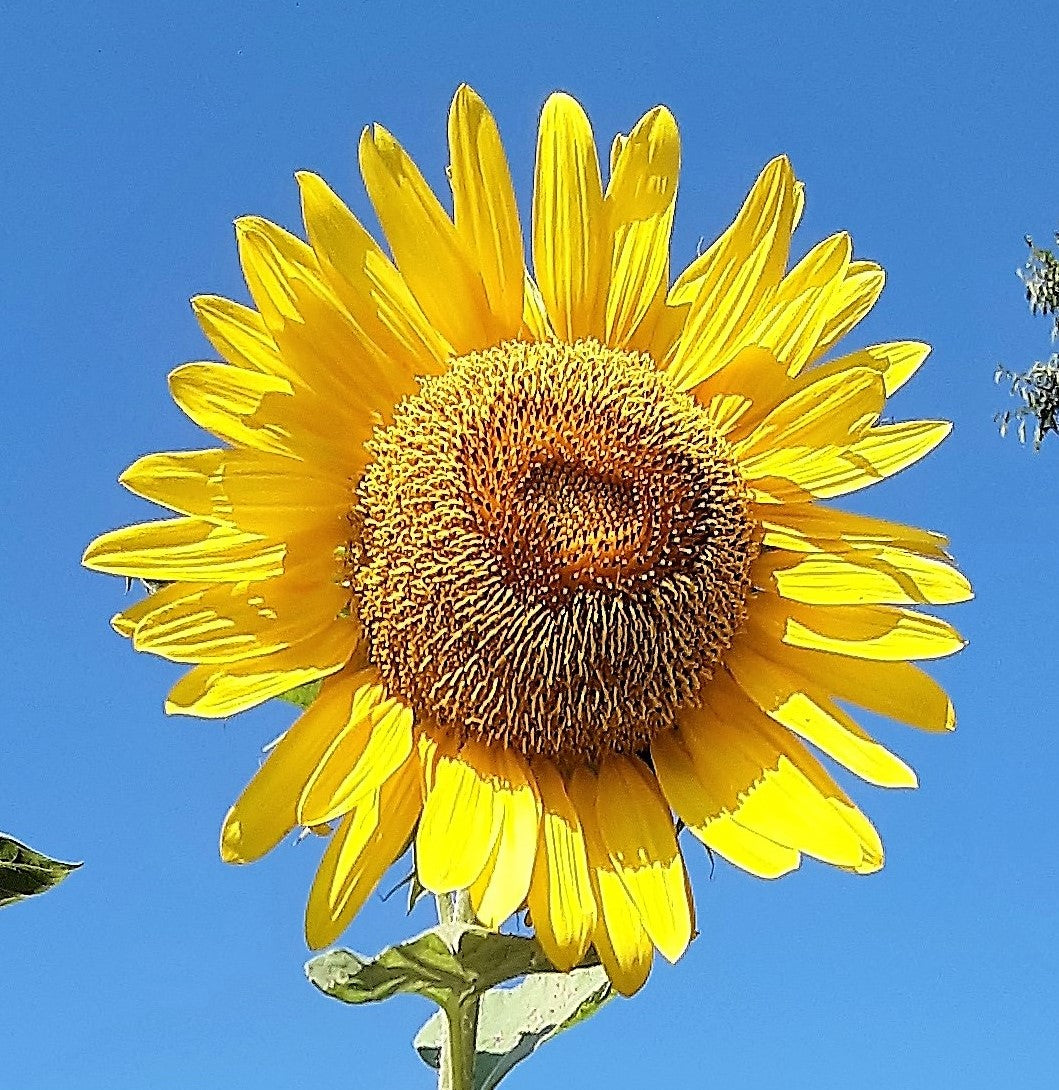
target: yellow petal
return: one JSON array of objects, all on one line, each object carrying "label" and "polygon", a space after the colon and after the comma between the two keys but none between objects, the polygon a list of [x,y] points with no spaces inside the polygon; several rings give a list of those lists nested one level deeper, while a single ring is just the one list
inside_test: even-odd
[{"label": "yellow petal", "polygon": [[745,334],[766,299],[781,279],[789,251],[794,209],[794,176],[789,161],[782,156],[767,164],[731,227],[679,277],[668,297],[670,305],[691,304],[669,371],[680,389],[691,389],[724,367],[740,350],[759,341],[747,338]]},{"label": "yellow petal", "polygon": [[495,343],[493,332],[498,326],[490,312],[482,278],[464,241],[414,163],[393,136],[379,125],[363,131],[359,147],[360,165],[364,183],[391,248],[397,266],[425,314],[459,354]]},{"label": "yellow petal", "polygon": [[930,345],[921,342],[906,341],[885,343],[867,347],[862,352],[884,366],[883,375],[888,397],[902,387],[916,372],[926,359],[931,350]]},{"label": "yellow petal", "polygon": [[741,825],[728,815],[721,815],[695,834],[707,847],[743,870],[756,877],[771,880],[779,878],[800,867],[802,856],[799,851],[777,843]]},{"label": "yellow petal", "polygon": [[296,395],[290,382],[284,378],[213,363],[191,363],[177,369],[169,375],[171,392],[176,402],[196,423],[236,446],[308,462],[340,463],[354,469],[359,461],[355,450],[351,458],[350,439],[358,434],[358,428],[312,391],[299,386]]},{"label": "yellow petal", "polygon": [[605,213],[613,235],[613,249],[605,315],[605,343],[617,347],[625,347],[667,288],[670,240],[680,164],[679,133],[671,112],[658,106],[638,122],[618,153],[604,201]]},{"label": "yellow petal", "polygon": [[874,262],[860,261],[850,261],[843,280],[830,294],[827,307],[828,312],[809,359],[809,363],[823,356],[864,318],[874,305],[882,292],[885,282],[885,271]]},{"label": "yellow petal", "polygon": [[496,929],[524,903],[530,886],[537,850],[541,805],[535,781],[521,756],[508,749],[500,749],[496,752],[497,774],[494,792],[495,801],[503,810],[500,832],[487,865],[470,889],[471,904],[479,921],[486,927]]},{"label": "yellow petal", "polygon": [[349,659],[359,639],[359,627],[350,618],[336,622],[311,640],[272,654],[225,664],[210,663],[194,667],[171,689],[165,705],[166,714],[185,714],[208,718],[224,718],[248,709],[300,686],[337,672]]},{"label": "yellow petal", "polygon": [[796,229],[800,222],[804,212],[805,202],[805,184],[801,181],[796,181],[794,185],[794,208],[792,228],[792,232]]},{"label": "yellow petal", "polygon": [[847,443],[850,436],[858,436],[877,419],[885,403],[883,383],[877,372],[865,367],[829,376],[808,383],[780,402],[753,430],[747,438],[733,444],[733,449],[740,462],[740,469],[749,480],[769,475],[773,461],[782,462],[787,448],[809,449]]},{"label": "yellow petal", "polygon": [[966,643],[951,626],[941,619],[902,608],[887,606],[806,606],[767,595],[759,595],[753,601],[753,617],[789,646],[887,662],[944,657],[961,649]]},{"label": "yellow petal", "polygon": [[801,854],[796,850],[768,839],[738,824],[724,806],[721,798],[700,780],[693,763],[676,730],[660,733],[651,743],[651,756],[663,792],[669,804],[694,835],[708,847],[745,871],[761,878],[773,879],[798,868]]},{"label": "yellow petal", "polygon": [[286,335],[291,327],[303,323],[305,318],[299,305],[300,299],[315,292],[324,295],[324,300],[339,310],[337,297],[330,296],[320,280],[318,262],[310,246],[271,222],[257,216],[245,216],[235,220],[236,236],[240,259],[247,285],[258,308],[265,328],[283,354],[283,344],[275,338],[277,333]]},{"label": "yellow petal", "polygon": [[[606,921],[598,920],[593,936],[593,942],[602,965],[614,987],[621,994],[629,998],[640,990],[646,982],[652,966],[654,947],[640,923],[637,911],[615,875],[616,892],[611,897],[616,902],[619,896],[625,899],[623,908],[611,907],[610,912],[611,919],[615,921],[613,934],[621,935],[635,924],[643,937],[641,946],[637,947],[635,954],[619,957]],[[594,895],[599,899],[603,896],[594,885]]]},{"label": "yellow petal", "polygon": [[760,641],[761,647],[770,659],[781,661],[804,677],[817,681],[834,697],[925,731],[946,732],[955,729],[955,711],[947,693],[935,680],[911,663],[874,661],[823,652],[798,649],[768,639]]},{"label": "yellow petal", "polygon": [[129,639],[134,635],[137,625],[152,612],[186,596],[206,589],[210,585],[202,583],[174,582],[155,591],[136,601],[126,609],[111,618],[111,625],[118,634]]},{"label": "yellow petal", "polygon": [[387,870],[402,852],[407,844],[421,807],[418,766],[414,756],[392,776],[380,790],[346,818],[332,837],[311,889],[306,911],[306,939],[310,948],[318,949],[333,942],[355,916]]},{"label": "yellow petal", "polygon": [[249,583],[189,586],[181,596],[172,596],[139,619],[133,639],[134,648],[179,662],[229,662],[279,651],[312,636],[333,623],[348,601],[348,591],[332,583],[300,585],[286,579]]},{"label": "yellow petal", "polygon": [[603,313],[611,244],[604,220],[602,185],[595,143],[589,121],[580,105],[567,94],[554,94],[547,100],[541,115],[537,148],[532,231],[535,276],[557,337],[565,341],[603,335]]},{"label": "yellow petal", "polygon": [[767,546],[799,552],[842,552],[850,549],[869,550],[890,545],[927,556],[946,558],[947,537],[933,531],[813,504],[761,505],[753,514],[764,530],[763,542]]},{"label": "yellow petal", "polygon": [[[916,420],[897,424],[883,425],[872,429],[856,443],[852,445],[846,455],[849,460],[864,467],[865,483],[871,483],[899,472],[924,457],[949,435],[953,425],[947,421]],[[826,490],[820,490],[816,493],[826,498],[844,493],[862,486],[861,482],[842,481],[840,492],[835,484]]]},{"label": "yellow petal", "polygon": [[597,919],[596,905],[592,890],[583,831],[578,814],[555,767],[547,759],[533,762],[532,770],[541,796],[542,814],[538,846],[528,900],[534,928],[540,945],[557,969],[568,972],[582,960],[591,942]]},{"label": "yellow petal", "polygon": [[319,411],[330,414],[351,432],[349,438],[358,443],[369,435],[375,423],[374,412],[386,418],[395,402],[415,389],[414,376],[408,361],[388,355],[349,314],[326,282],[312,247],[260,217],[244,217],[236,221],[240,257],[248,287],[290,371],[287,378],[319,395]]},{"label": "yellow petal", "polygon": [[691,914],[686,892],[686,877],[671,814],[652,775],[639,759],[615,755],[604,758],[599,775],[597,814],[601,835],[614,868],[639,913],[645,930],[665,957],[673,963],[683,954],[691,937]]},{"label": "yellow petal", "polygon": [[759,649],[747,640],[740,640],[729,651],[725,660],[727,668],[745,693],[768,715],[868,782],[885,787],[916,787],[917,780],[913,770],[869,735],[846,713],[832,703],[826,692],[828,681],[826,672],[818,679],[808,679],[790,668],[780,652],[772,659],[776,645]]},{"label": "yellow petal", "polygon": [[639,990],[647,980],[653,960],[654,946],[644,928],[638,911],[625,888],[606,849],[596,816],[598,788],[596,776],[583,766],[576,770],[569,786],[570,798],[581,818],[593,895],[599,910],[593,942],[610,979],[619,992],[628,996]]},{"label": "yellow petal", "polygon": [[303,217],[308,237],[327,282],[378,354],[390,358],[407,374],[434,374],[442,370],[451,352],[451,347],[424,314],[401,274],[349,209],[318,175],[299,171],[296,175],[301,194]]},{"label": "yellow petal", "polygon": [[296,804],[306,782],[334,736],[348,720],[360,675],[344,671],[325,682],[315,701],[279,740],[226,816],[222,827],[220,849],[222,858],[228,863],[248,863],[257,860],[272,848],[297,825]]},{"label": "yellow petal", "polygon": [[[495,798],[495,758],[486,745],[471,739],[461,744],[454,736],[442,732],[431,747],[428,742],[421,751],[427,789],[416,839],[416,864],[421,883],[431,892],[442,893],[470,887],[484,870],[500,832],[504,811]],[[423,739],[429,739],[429,732],[424,732]]]},{"label": "yellow petal", "polygon": [[774,746],[726,706],[722,712],[711,707],[685,710],[677,737],[693,763],[695,776],[705,796],[710,810],[727,814],[741,826],[779,844],[841,866],[850,865],[861,857],[857,841],[822,796],[796,767],[781,747]]},{"label": "yellow petal", "polygon": [[307,826],[327,823],[349,812],[405,764],[413,747],[413,714],[411,709],[395,698],[388,698],[375,672],[355,693],[349,719],[333,739],[305,784],[298,806],[298,822]]},{"label": "yellow petal", "polygon": [[456,92],[449,115],[450,181],[452,189],[455,228],[480,272],[493,321],[492,334],[498,340],[510,339],[518,333],[523,317],[524,260],[520,222],[508,164],[495,120],[479,96],[464,83]]},{"label": "yellow petal", "polygon": [[[655,361],[659,368],[666,371],[671,365],[678,347],[688,313],[690,308],[686,306],[675,307],[663,302],[656,319],[651,323],[650,336],[647,340],[641,343],[639,330],[630,345],[638,350],[646,351]],[[645,321],[643,328],[648,325]]]},{"label": "yellow petal", "polygon": [[794,179],[791,165],[786,156],[778,156],[765,165],[730,227],[678,277],[669,294],[669,304],[676,306],[693,303],[705,284],[723,276],[725,272],[745,263],[765,239],[771,243],[768,259],[763,268],[763,287],[773,288],[781,281],[786,266],[795,211],[800,202],[799,191],[805,188]]},{"label": "yellow petal", "polygon": [[524,303],[523,326],[519,336],[532,341],[545,341],[555,336],[544,301],[539,289],[527,272],[524,278]]},{"label": "yellow petal", "polygon": [[706,409],[720,435],[747,436],[789,391],[791,386],[784,366],[767,349],[751,346],[740,351],[723,367],[694,390],[695,397]]},{"label": "yellow petal", "polygon": [[207,582],[231,582],[266,579],[283,574],[284,543],[268,541],[262,536],[192,518],[179,518],[133,525],[101,535],[89,545],[82,559],[86,567],[103,573],[161,580],[187,580]]},{"label": "yellow petal", "polygon": [[681,717],[680,735],[701,779],[739,824],[765,837],[835,865],[865,873],[882,866],[882,849],[874,830],[838,786],[795,737],[752,704],[726,676],[719,673],[708,689],[709,708],[689,711]]},{"label": "yellow petal", "polygon": [[743,343],[758,344],[771,350],[779,360],[787,365],[789,374],[796,375],[813,356],[818,342],[830,316],[838,305],[850,262],[853,243],[847,233],[839,233],[819,243],[791,270],[743,333]]},{"label": "yellow petal", "polygon": [[235,366],[282,377],[286,374],[287,368],[260,314],[256,311],[222,297],[201,294],[191,300],[193,311],[205,335],[226,361]]},{"label": "yellow petal", "polygon": [[265,414],[258,420],[257,415],[270,395],[289,396],[292,391],[289,383],[280,377],[221,364],[204,362],[187,364],[174,370],[169,377],[170,391],[175,401],[194,422],[219,438],[234,445],[292,457],[296,456],[281,429]]},{"label": "yellow petal", "polygon": [[789,599],[809,604],[837,605],[884,604],[906,605],[925,604],[952,604],[970,600],[974,595],[966,578],[945,561],[892,547],[881,546],[870,550],[852,550],[837,554],[822,552],[800,553],[772,550],[763,553],[754,564],[751,572],[755,585]]},{"label": "yellow petal", "polygon": [[945,439],[951,430],[950,422],[922,420],[874,427],[848,445],[823,448],[793,447],[760,456],[760,463],[745,472],[761,472],[753,481],[753,490],[758,503],[804,502],[811,497],[828,498],[848,493],[878,482],[901,471],[921,459]]},{"label": "yellow petal", "polygon": [[930,346],[921,342],[905,341],[885,343],[871,346],[814,366],[803,372],[800,381],[808,381],[825,373],[832,374],[855,368],[868,367],[877,371],[883,380],[886,394],[888,398],[912,377],[930,353]]},{"label": "yellow petal", "polygon": [[347,516],[351,501],[348,482],[340,475],[330,476],[319,466],[312,467],[258,451],[221,449],[153,454],[141,458],[120,476],[121,483],[135,494],[185,514],[236,525],[245,531],[285,536],[296,530],[320,530],[339,545],[348,535]]}]

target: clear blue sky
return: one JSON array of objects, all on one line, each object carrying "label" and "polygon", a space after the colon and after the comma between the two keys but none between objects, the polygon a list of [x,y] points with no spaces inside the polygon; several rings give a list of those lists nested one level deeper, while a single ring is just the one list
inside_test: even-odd
[{"label": "clear blue sky", "polygon": [[[106,625],[125,600],[122,583],[79,569],[81,549],[98,532],[151,515],[114,480],[142,452],[209,445],[169,402],[164,376],[177,363],[211,356],[186,303],[197,291],[244,297],[230,221],[252,211],[297,228],[296,168],[318,170],[367,217],[354,149],[362,125],[380,119],[406,143],[435,185],[443,182],[447,101],[461,80],[476,86],[497,114],[522,200],[528,198],[537,110],[558,87],[581,98],[605,142],[659,101],[671,106],[681,125],[685,158],[673,252],[680,263],[727,224],[761,165],[786,150],[809,190],[798,246],[849,228],[859,254],[885,264],[889,285],[857,342],[919,337],[935,344],[933,360],[892,405],[896,417],[951,415],[956,434],[926,463],[858,497],[858,508],[947,531],[979,597],[948,615],[971,637],[969,650],[936,668],[958,704],[959,732],[944,738],[873,724],[920,772],[921,790],[903,794],[850,785],[884,834],[889,860],[882,874],[860,879],[812,863],[777,884],[759,883],[690,851],[702,934],[677,968],[658,965],[647,988],[556,1043],[511,1078],[508,1086],[911,1088],[1053,1086],[1059,1006],[1055,711],[1057,700],[1059,442],[1037,455],[997,438],[991,415],[1005,400],[990,378],[997,360],[1021,366],[1048,353],[1046,322],[1027,315],[1015,276],[1027,231],[1045,241],[1059,224],[1057,14],[1049,3],[536,3],[114,2],[0,2],[0,427],[9,463],[0,485],[1,828],[86,866],[54,894],[2,913],[3,1084],[33,1090],[394,1085],[432,1085],[408,1043],[430,1008],[411,998],[357,1011],[323,999],[302,978],[301,915],[319,844],[286,845],[252,869],[224,867],[215,848],[220,817],[292,713],[276,705],[225,723],[164,718],[160,707],[177,668],[133,653]],[[429,923],[374,898],[345,939],[367,952]]]}]

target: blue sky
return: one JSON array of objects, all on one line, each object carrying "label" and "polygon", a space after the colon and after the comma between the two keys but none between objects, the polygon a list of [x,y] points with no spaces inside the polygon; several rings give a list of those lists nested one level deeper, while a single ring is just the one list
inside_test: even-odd
[{"label": "blue sky", "polygon": [[[198,291],[244,298],[230,222],[249,211],[298,227],[295,169],[318,170],[372,223],[354,163],[361,126],[379,119],[407,145],[436,186],[443,182],[447,101],[461,80],[472,83],[496,112],[526,209],[538,110],[549,91],[566,88],[584,103],[603,142],[661,101],[681,122],[684,164],[673,253],[681,263],[726,225],[762,164],[786,150],[809,192],[799,249],[840,228],[889,272],[888,288],[855,342],[918,337],[935,345],[931,362],[892,404],[896,417],[951,416],[956,433],[928,462],[856,498],[856,508],[946,531],[979,596],[950,614],[972,645],[934,671],[954,693],[960,729],[949,738],[872,724],[920,772],[921,790],[902,794],[849,784],[885,836],[889,861],[881,874],[860,879],[810,863],[780,883],[762,884],[689,851],[702,935],[677,967],[658,965],[646,989],[553,1044],[504,1085],[846,1087],[1046,1086],[1054,1079],[1059,1000],[1054,649],[1057,645],[1056,444],[1037,455],[997,436],[991,417],[1005,397],[990,381],[997,360],[1021,367],[1049,352],[1046,323],[1027,314],[1016,277],[1027,231],[1045,242],[1059,223],[1059,154],[1049,113],[1059,94],[1054,14],[1046,3],[729,3],[480,5],[295,3],[45,3],[0,5],[0,360],[0,428],[8,453],[0,528],[0,705],[6,725],[0,771],[0,827],[85,867],[47,898],[2,913],[4,1079],[30,1090],[219,1087],[234,1090],[339,1084],[432,1085],[408,1043],[430,1008],[411,998],[360,1011],[326,1001],[302,979],[301,915],[319,844],[286,845],[252,868],[224,867],[215,846],[221,816],[291,712],[275,705],[224,723],[164,718],[160,705],[177,668],[133,653],[106,624],[125,600],[122,583],[80,569],[81,549],[97,532],[150,516],[114,479],[139,454],[208,444],[169,401],[164,377],[177,363],[211,356],[186,303]],[[374,898],[345,939],[368,952],[430,923]]]}]

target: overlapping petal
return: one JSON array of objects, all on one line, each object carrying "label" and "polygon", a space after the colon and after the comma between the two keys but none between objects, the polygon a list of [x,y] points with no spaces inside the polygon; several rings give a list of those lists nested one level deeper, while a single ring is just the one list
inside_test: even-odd
[{"label": "overlapping petal", "polygon": [[282,540],[270,540],[261,534],[249,532],[195,518],[178,518],[133,525],[101,535],[86,550],[82,562],[91,569],[109,574],[156,580],[181,580],[211,582],[236,582],[271,578],[283,574],[286,545]]},{"label": "overlapping petal", "polygon": [[397,266],[424,313],[459,354],[491,344],[500,327],[489,311],[485,285],[465,238],[456,227],[407,153],[386,129],[377,124],[363,132],[359,147],[360,165],[364,182],[392,251]]},{"label": "overlapping petal", "polygon": [[557,337],[568,342],[584,337],[601,336],[610,258],[609,236],[605,229],[603,188],[595,142],[588,118],[579,104],[567,94],[554,94],[546,102],[540,120],[534,189],[532,231],[534,268],[540,292]]},{"label": "overlapping petal", "polygon": [[680,161],[679,133],[671,112],[659,106],[646,115],[621,142],[613,156],[612,171],[604,198],[604,217],[611,240],[611,264],[604,316],[603,342],[614,347],[646,347],[668,288],[669,242],[673,221]]},{"label": "overlapping petal", "polygon": [[538,940],[553,964],[562,971],[569,971],[583,958],[593,938],[598,916],[589,870],[585,835],[580,817],[557,770],[549,761],[542,760],[533,764],[533,772],[541,795],[542,816],[532,879],[527,901]]},{"label": "overlapping petal", "polygon": [[359,627],[352,620],[339,618],[311,638],[278,651],[225,663],[203,663],[194,667],[172,687],[166,701],[166,711],[171,714],[193,715],[203,718],[227,718],[301,686],[324,678],[340,670],[350,659],[360,639]]},{"label": "overlapping petal", "polygon": [[310,891],[305,920],[306,941],[310,948],[318,949],[333,942],[359,911],[386,871],[405,848],[420,812],[419,769],[414,755],[371,796],[346,817],[332,836]]},{"label": "overlapping petal", "polygon": [[223,823],[221,835],[221,856],[228,862],[249,863],[263,856],[296,826],[298,802],[305,786],[334,739],[352,717],[363,678],[359,672],[344,671],[325,682],[317,699],[280,739],[230,810]]}]

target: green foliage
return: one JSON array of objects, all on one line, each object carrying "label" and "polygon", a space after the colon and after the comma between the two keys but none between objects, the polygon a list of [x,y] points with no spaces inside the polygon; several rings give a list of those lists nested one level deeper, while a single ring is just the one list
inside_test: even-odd
[{"label": "green foliage", "polygon": [[480,927],[458,922],[444,923],[406,941],[387,948],[370,960],[348,950],[335,950],[311,960],[306,967],[307,976],[318,989],[344,1002],[356,1004],[380,1001],[398,993],[419,994],[444,1006],[454,999],[459,1002],[511,980],[534,972],[555,972],[549,961],[533,939],[523,936],[499,934]]},{"label": "green foliage", "polygon": [[[1000,365],[996,368],[995,381],[1007,380],[1010,384],[1011,395],[1022,402],[1017,408],[1004,410],[995,415],[1002,437],[1014,423],[1021,442],[1026,442],[1028,420],[1034,421],[1033,436],[1034,447],[1038,450],[1048,432],[1059,433],[1059,353],[1053,353],[1049,360],[1035,363],[1025,372],[1014,372]],[[1019,275],[1025,285],[1025,294],[1032,313],[1053,317],[1052,339],[1059,337],[1059,260],[1052,251],[1035,246],[1027,235],[1026,241],[1030,249],[1030,257]],[[1055,239],[1059,245],[1059,232]]]},{"label": "green foliage", "polygon": [[82,864],[64,862],[45,856],[10,836],[0,833],[0,908],[42,893],[57,885]]},{"label": "green foliage", "polygon": [[[473,1090],[492,1090],[510,1070],[549,1040],[592,1015],[611,998],[610,983],[600,965],[573,970],[570,974],[551,973],[530,975],[514,987],[492,989],[483,996],[479,1016]],[[414,1046],[425,1063],[438,1070],[446,1031],[444,1015],[439,1011],[427,1021],[414,1039]]]},{"label": "green foliage", "polygon": [[321,689],[323,681],[313,681],[297,687],[283,694],[279,698],[306,710],[315,700]]},{"label": "green foliage", "polygon": [[[1052,339],[1059,337],[1059,259],[1049,250],[1036,247],[1028,235],[1026,241],[1032,254],[1020,276],[1026,285],[1026,297],[1032,313],[1053,316]],[[1059,244],[1059,232],[1056,232],[1056,243]]]},{"label": "green foliage", "polygon": [[[309,979],[320,991],[345,1003],[358,1004],[381,1001],[399,993],[429,997],[440,1009],[418,1033],[414,1045],[426,1064],[442,1070],[442,1085],[492,1090],[510,1070],[548,1040],[598,1011],[611,997],[611,986],[602,968],[591,958],[569,974],[557,973],[533,938],[496,933],[455,919],[388,948],[370,960],[348,950],[335,950],[311,960],[305,968]],[[459,1047],[461,1025],[465,1028],[466,1056],[459,1061],[464,1076],[447,1081],[442,1058],[446,1046],[451,1052]],[[520,979],[515,987],[503,986]]]}]

